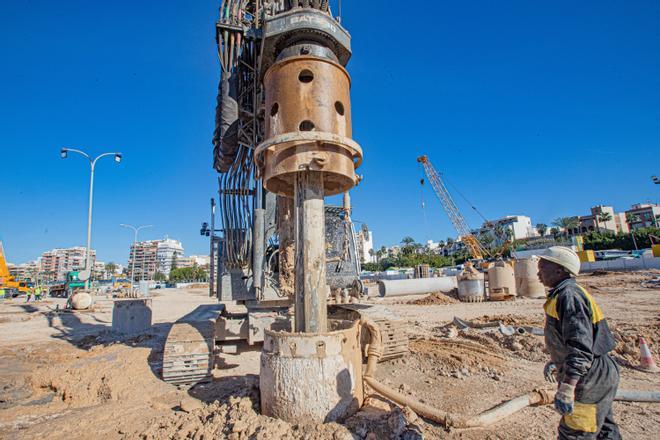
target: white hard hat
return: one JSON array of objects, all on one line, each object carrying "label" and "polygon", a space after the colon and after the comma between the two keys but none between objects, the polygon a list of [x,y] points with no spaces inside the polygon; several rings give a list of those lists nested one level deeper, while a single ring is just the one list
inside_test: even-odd
[{"label": "white hard hat", "polygon": [[571,248],[560,246],[552,246],[546,250],[543,254],[538,255],[538,257],[557,264],[565,268],[570,274],[577,276],[580,270],[581,263],[577,254]]}]

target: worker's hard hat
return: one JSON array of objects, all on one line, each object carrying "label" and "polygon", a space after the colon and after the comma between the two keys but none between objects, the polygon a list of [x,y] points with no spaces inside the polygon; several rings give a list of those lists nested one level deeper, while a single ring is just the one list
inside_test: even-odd
[{"label": "worker's hard hat", "polygon": [[577,254],[571,248],[560,246],[552,246],[546,250],[543,254],[538,255],[538,257],[557,264],[565,268],[570,274],[577,276],[580,270],[580,260]]}]

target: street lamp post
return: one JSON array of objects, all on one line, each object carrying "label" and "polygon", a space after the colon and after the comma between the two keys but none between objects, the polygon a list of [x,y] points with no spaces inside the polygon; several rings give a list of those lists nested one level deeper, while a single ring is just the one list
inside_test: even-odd
[{"label": "street lamp post", "polygon": [[93,198],[94,176],[95,168],[97,161],[103,157],[110,156],[114,156],[115,163],[120,163],[122,158],[122,154],[117,152],[111,153],[104,153],[94,158],[93,158],[84,152],[76,149],[62,148],[60,154],[63,159],[67,158],[69,152],[76,153],[84,156],[89,161],[90,165],[89,201],[88,206],[87,244],[86,255],[85,269],[88,275],[88,277],[85,283],[85,288],[89,289],[89,279],[91,276],[91,269],[90,264],[91,260],[90,256],[91,250],[91,238],[92,220]]},{"label": "street lamp post", "polygon": [[[141,229],[152,227],[154,225],[144,225],[136,227],[132,225],[128,224],[120,224],[120,226],[132,229],[134,232],[133,255],[131,266],[131,272],[132,284],[135,280],[134,267],[135,266],[136,252],[137,251],[136,246],[138,239],[138,234]],[[142,275],[144,272],[144,262],[142,265]]]}]

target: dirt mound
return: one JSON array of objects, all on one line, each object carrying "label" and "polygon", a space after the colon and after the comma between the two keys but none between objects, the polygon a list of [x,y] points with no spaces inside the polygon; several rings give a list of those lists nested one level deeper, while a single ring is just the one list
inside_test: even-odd
[{"label": "dirt mound", "polygon": [[436,292],[427,296],[407,302],[407,304],[412,305],[440,305],[460,303],[457,299],[449,294],[445,294],[440,292]]},{"label": "dirt mound", "polygon": [[610,323],[610,327],[617,344],[614,351],[618,361],[622,366],[633,367],[639,365],[640,358],[639,339],[640,336],[644,337],[652,353],[656,359],[660,356],[660,321],[653,324],[639,325],[634,325],[626,323],[618,323],[614,324]]},{"label": "dirt mound", "polygon": [[259,393],[255,381],[250,387],[239,390],[225,401],[216,401],[207,405],[202,405],[188,412],[180,411],[166,419],[154,420],[148,428],[138,436],[142,439],[147,440],[221,438],[232,440],[252,439],[259,440],[281,439],[286,440],[352,440],[365,438],[374,439],[407,439],[414,440],[422,438],[419,429],[412,424],[411,418],[417,419],[415,415],[397,408],[387,411],[375,411],[371,408],[360,412],[348,419],[344,425],[336,423],[314,424],[291,424],[284,421],[259,414]]},{"label": "dirt mound", "polygon": [[121,345],[113,345],[108,347],[98,346],[87,352],[68,350],[70,356],[75,356],[76,362],[62,364],[58,362],[52,362],[37,369],[28,379],[35,395],[44,394],[54,394],[55,398],[68,406],[81,407],[115,401],[141,399],[147,399],[148,394],[165,392],[168,385],[158,379],[145,359],[149,356],[149,348],[137,347],[125,351]]}]

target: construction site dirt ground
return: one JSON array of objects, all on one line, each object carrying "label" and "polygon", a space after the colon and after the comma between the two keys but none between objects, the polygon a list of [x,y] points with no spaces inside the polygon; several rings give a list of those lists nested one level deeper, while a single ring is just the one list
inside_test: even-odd
[{"label": "construction site dirt ground", "polygon": [[[64,300],[52,299],[26,304],[22,298],[0,302],[0,438],[13,439],[143,438],[148,439],[189,438],[270,439],[281,438],[338,439],[437,438],[460,439],[554,439],[559,416],[549,406],[528,408],[487,429],[446,431],[442,426],[418,418],[407,409],[400,410],[378,395],[367,399],[364,410],[342,424],[293,425],[258,414],[259,348],[232,355],[222,355],[213,383],[185,390],[165,383],[160,378],[162,346],[170,324],[199,305],[213,302],[202,289],[184,290],[168,289],[156,292],[153,301],[153,331],[130,339],[121,339],[111,333],[112,300],[99,297],[92,312],[63,312]],[[500,320],[506,325],[543,327],[542,300],[525,299],[507,302],[459,303],[447,295],[427,297],[400,297],[374,301],[388,305],[410,324],[411,356],[378,364],[377,378],[388,385],[443,410],[457,414],[475,414],[511,398],[546,385],[541,372],[547,357],[543,347],[543,337],[529,334],[504,337],[497,329],[460,330],[451,324],[454,317],[483,323]],[[613,355],[621,367],[621,388],[636,390],[660,390],[660,375],[636,370],[639,359],[637,336],[645,336],[656,359],[660,345],[660,287],[644,282],[660,275],[657,271],[583,276],[579,279],[602,306],[619,344]],[[614,403],[614,412],[625,439],[655,439],[660,431],[660,407],[655,403]]]}]

